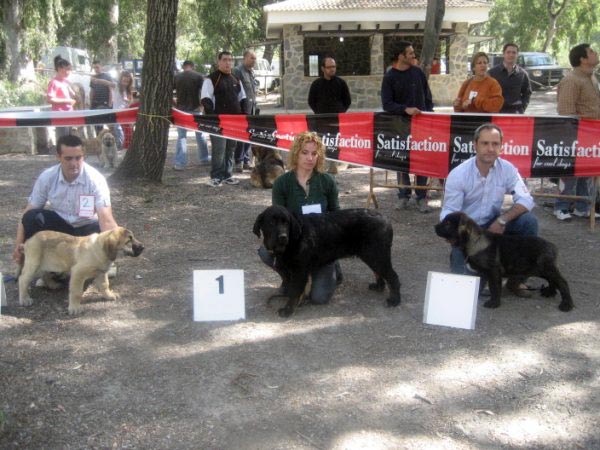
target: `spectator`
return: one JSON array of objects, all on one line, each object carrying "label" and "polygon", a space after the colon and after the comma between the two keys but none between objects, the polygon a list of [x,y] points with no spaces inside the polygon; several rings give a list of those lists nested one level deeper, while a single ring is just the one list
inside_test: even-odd
[{"label": "spectator", "polygon": [[[52,111],[72,111],[76,102],[75,93],[68,80],[71,70],[71,63],[63,58],[58,54],[54,59],[54,65],[56,73],[55,77],[50,82],[47,91],[47,99],[51,106]],[[61,137],[70,134],[70,127],[56,127],[55,131],[57,140]]]},{"label": "spectator", "polygon": [[[201,111],[200,98],[204,77],[194,70],[194,63],[189,60],[183,61],[183,71],[176,75],[174,80],[176,95],[176,105],[177,109],[190,113]],[[187,129],[180,127],[177,128],[178,137],[176,145],[176,151],[173,169],[179,171],[184,170],[187,164]],[[199,164],[202,165],[208,165],[210,159],[206,140],[201,131],[195,132]]]},{"label": "spectator", "polygon": [[[419,114],[423,111],[433,111],[433,104],[431,92],[425,75],[419,67],[413,64],[415,53],[411,43],[406,41],[399,41],[393,51],[392,58],[392,66],[385,74],[382,81],[381,92],[382,103],[384,111],[409,117]],[[418,207],[420,212],[427,213],[431,211],[427,203],[427,189],[417,189],[415,193]],[[411,194],[411,188],[399,188],[398,196],[400,201],[399,209],[404,209],[408,207]],[[397,182],[401,185],[410,185],[410,178],[408,173],[402,172],[397,172]],[[416,185],[422,187],[427,186],[428,177],[416,175]]]},{"label": "spectator", "polygon": [[431,71],[430,69],[430,74],[440,74],[441,72],[441,66],[440,59],[436,57],[435,56],[432,60]]},{"label": "spectator", "polygon": [[[114,109],[128,109],[133,101],[133,77],[131,73],[127,71],[121,71],[118,82],[112,92],[113,104]],[[128,124],[124,125],[115,124],[115,135],[118,148],[121,149],[124,147],[125,138],[124,129],[130,129],[132,125]]]},{"label": "spectator", "polygon": [[[503,132],[496,124],[486,123],[477,128],[474,137],[476,155],[453,169],[446,180],[443,206],[440,216],[441,221],[450,213],[460,211],[465,213],[481,226],[496,234],[537,235],[538,229],[537,219],[531,212],[535,204],[516,167],[511,163],[499,157],[502,148]],[[465,265],[465,256],[458,247],[452,247],[450,258],[451,272],[459,274],[472,274]],[[507,288],[517,295],[527,297],[531,295],[522,278],[512,277],[507,282]],[[505,194],[512,194],[513,206],[505,212],[501,210]],[[480,285],[483,290],[484,281]]]},{"label": "spectator", "polygon": [[[591,119],[600,119],[600,94],[598,82],[594,75],[594,69],[599,64],[598,53],[585,43],[576,46],[571,49],[569,55],[569,61],[574,70],[561,80],[558,86],[558,113],[562,115],[568,115]],[[562,177],[559,182],[559,190],[561,195],[575,195],[589,197],[593,184],[593,177]],[[559,198],[555,200],[554,211],[556,218],[562,221],[571,219],[570,206],[569,202]],[[577,200],[572,214],[578,217],[589,217],[592,209],[589,202],[584,200]],[[594,211],[595,217],[599,219],[599,215]]]},{"label": "spectator", "polygon": [[[324,172],[325,154],[325,148],[317,134],[312,132],[303,132],[296,135],[289,154],[288,165],[290,170],[275,180],[272,191],[272,204],[286,207],[296,214],[310,213],[316,210],[320,212],[339,210],[338,190],[335,180],[332,175]],[[328,303],[335,291],[336,286],[341,283],[342,277],[337,261],[314,270],[311,274],[312,282],[310,297],[310,302],[317,304],[323,304]],[[262,245],[258,252],[262,261],[277,270],[274,257]],[[280,290],[284,296],[287,292],[287,286],[283,282]]]},{"label": "spectator", "polygon": [[[90,80],[90,106],[92,110],[99,109],[112,109],[112,89],[115,88],[116,84],[109,74],[102,71],[102,66],[98,60],[92,62],[92,67],[95,73]],[[99,133],[103,128],[103,124],[95,126],[96,133]]]},{"label": "spectator", "polygon": [[497,80],[501,87],[504,100],[500,113],[513,114],[524,114],[529,102],[532,90],[529,77],[526,71],[516,64],[519,48],[517,44],[511,43],[506,43],[503,48],[503,62],[490,69],[488,73],[492,77]]},{"label": "spectator", "polygon": [[[23,261],[23,243],[38,231],[47,230],[57,231],[76,236],[84,236],[116,228],[117,224],[112,213],[109,188],[103,175],[91,166],[84,162],[84,152],[81,139],[73,134],[60,137],[57,143],[57,158],[60,163],[43,171],[36,181],[21,220],[18,225],[13,259],[18,265]],[[86,200],[92,208],[84,207]]]},{"label": "spectator", "polygon": [[[232,74],[233,57],[230,51],[221,51],[218,56],[218,69],[210,74],[204,82],[202,87],[201,102],[206,114],[242,114],[246,109],[246,95],[241,81]],[[237,142],[220,136],[211,135],[212,153],[211,177],[207,184],[216,188],[222,184],[235,185],[239,184],[239,180],[232,177],[232,172],[234,161],[234,154]]]},{"label": "spectator", "polygon": [[[256,115],[260,112],[256,106],[256,82],[253,70],[256,60],[256,56],[254,51],[248,49],[243,52],[243,61],[241,65],[234,68],[233,73],[242,83],[246,95],[245,114],[252,115]],[[252,157],[249,143],[241,142],[237,142],[235,153],[235,171],[241,174],[244,170],[249,170],[252,168],[250,163]]]},{"label": "spectator", "polygon": [[346,82],[341,78],[336,75],[336,61],[331,57],[323,57],[321,69],[323,76],[318,78],[311,84],[308,96],[308,103],[314,114],[337,113],[343,113],[347,111],[351,104],[351,96]]},{"label": "spectator", "polygon": [[487,54],[483,52],[477,52],[473,57],[471,63],[471,68],[474,75],[470,77],[463,83],[453,104],[455,112],[486,113],[496,113],[500,111],[504,102],[502,95],[502,89],[499,83],[487,73],[489,60]]}]

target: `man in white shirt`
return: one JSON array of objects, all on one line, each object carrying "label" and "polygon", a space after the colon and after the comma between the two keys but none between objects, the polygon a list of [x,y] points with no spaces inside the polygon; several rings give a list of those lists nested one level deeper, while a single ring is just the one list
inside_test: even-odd
[{"label": "man in white shirt", "polygon": [[[465,213],[481,226],[494,233],[522,235],[537,235],[538,227],[537,219],[531,212],[535,204],[516,167],[509,162],[499,157],[502,147],[503,132],[497,125],[490,123],[482,124],[475,132],[474,137],[476,155],[462,163],[449,173],[445,186],[444,202],[440,216],[441,221],[450,213],[460,211]],[[465,263],[465,256],[459,248],[453,246],[450,259],[452,273],[468,273]],[[506,286],[518,296],[530,296],[523,283],[524,279],[510,278]],[[510,194],[513,198],[513,206],[502,213],[502,206],[505,194]]]}]

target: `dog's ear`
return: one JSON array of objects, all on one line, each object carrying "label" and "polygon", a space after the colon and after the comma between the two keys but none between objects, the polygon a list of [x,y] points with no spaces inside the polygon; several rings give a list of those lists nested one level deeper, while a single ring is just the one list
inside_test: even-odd
[{"label": "dog's ear", "polygon": [[261,234],[261,228],[264,217],[264,213],[263,211],[256,219],[253,228],[253,232],[256,236],[260,238]]},{"label": "dog's ear", "polygon": [[103,244],[103,248],[105,253],[110,261],[114,261],[116,259],[118,251],[121,248],[124,236],[122,232],[127,231],[123,228],[119,227],[110,232],[106,238]]}]

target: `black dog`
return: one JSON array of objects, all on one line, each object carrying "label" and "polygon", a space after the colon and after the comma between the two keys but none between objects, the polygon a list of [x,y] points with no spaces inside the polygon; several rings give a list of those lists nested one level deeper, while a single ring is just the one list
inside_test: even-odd
[{"label": "black dog", "polygon": [[436,234],[462,250],[470,266],[479,273],[487,277],[492,298],[483,305],[492,309],[500,306],[502,277],[519,276],[536,276],[546,279],[549,285],[541,289],[542,295],[546,297],[555,296],[557,288],[561,295],[561,302],[558,309],[566,312],[571,310],[574,306],[570,293],[568,284],[559,271],[556,265],[557,251],[555,245],[539,237],[496,234],[483,229],[465,214],[461,212],[455,212],[446,216],[443,221],[435,226]]},{"label": "black dog", "polygon": [[289,300],[285,306],[279,310],[279,316],[288,317],[293,313],[304,290],[310,274],[312,270],[344,257],[357,256],[375,272],[376,282],[368,286],[371,290],[383,291],[387,281],[391,296],[387,300],[388,306],[397,306],[400,302],[400,281],[391,264],[391,249],[393,237],[393,230],[391,224],[376,212],[364,209],[353,209],[299,216],[280,206],[271,206],[261,213],[255,221],[253,232],[260,237],[262,231],[264,247],[276,256],[276,269],[288,283]]}]

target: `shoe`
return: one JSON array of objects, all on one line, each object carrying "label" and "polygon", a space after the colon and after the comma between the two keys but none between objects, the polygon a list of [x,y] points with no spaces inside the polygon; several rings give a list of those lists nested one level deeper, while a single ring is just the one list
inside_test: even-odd
[{"label": "shoe", "polygon": [[239,184],[239,180],[232,177],[231,177],[221,181],[225,184],[230,185],[237,185]]},{"label": "shoe", "polygon": [[431,212],[431,208],[428,206],[426,197],[422,199],[418,199],[417,202],[418,211],[424,214],[429,213]]},{"label": "shoe", "polygon": [[570,213],[567,211],[558,210],[554,212],[555,217],[559,220],[562,221],[570,221],[572,217]]},{"label": "shoe", "polygon": [[208,180],[206,184],[209,186],[214,187],[222,186],[221,185],[221,180],[220,180],[216,178]]},{"label": "shoe", "polygon": [[401,198],[400,201],[399,205],[396,206],[396,210],[404,210],[408,209],[410,199],[408,198]]},{"label": "shoe", "polygon": [[505,287],[512,293],[517,296],[523,298],[531,298],[533,294],[530,289],[527,285],[523,283],[517,282],[509,278],[506,283]]},{"label": "shoe", "polygon": [[183,171],[185,170],[184,167],[178,165],[174,165],[173,168],[173,170],[178,171]]},{"label": "shoe", "polygon": [[[575,209],[572,214],[573,215],[582,218],[589,218],[590,216],[590,211],[580,211],[576,209]],[[600,214],[596,213],[593,214],[595,214],[595,218],[600,218]]]},{"label": "shoe", "polygon": [[109,279],[116,278],[118,270],[115,262],[112,262],[109,267],[108,272],[107,270],[108,277]]},{"label": "shoe", "polygon": [[243,173],[243,164],[241,163],[236,163],[235,165],[234,172],[237,173]]}]

